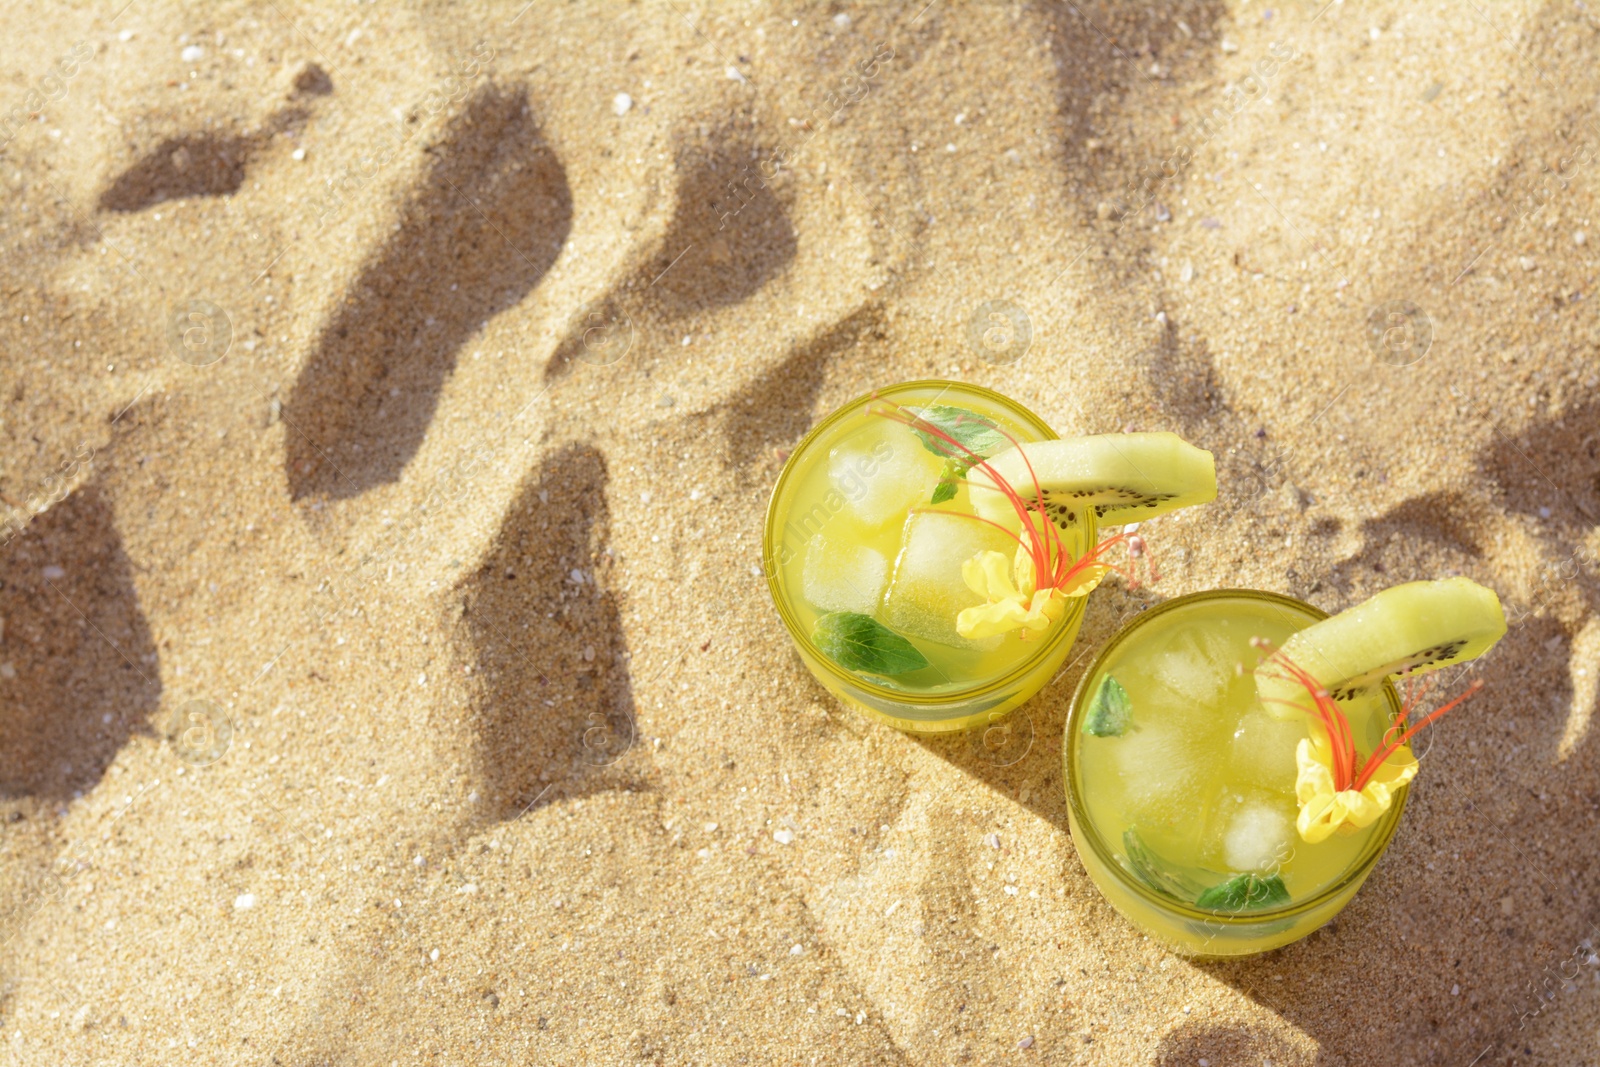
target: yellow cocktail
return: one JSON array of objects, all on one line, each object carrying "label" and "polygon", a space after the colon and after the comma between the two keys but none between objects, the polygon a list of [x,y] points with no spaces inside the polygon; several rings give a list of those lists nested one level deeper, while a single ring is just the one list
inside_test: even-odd
[{"label": "yellow cocktail", "polygon": [[[1131,579],[1144,542],[1130,530],[1097,541],[1099,526],[1131,524],[1215,497],[1214,458],[1171,433],[1137,433],[1058,438],[1048,425],[1017,403],[986,389],[941,380],[891,386],[847,404],[816,427],[792,454],[775,488],[767,516],[764,560],[773,598],[808,668],[836,695],[902,729],[923,732],[957,731],[992,722],[1036,692],[1058,670],[1080,626],[1086,596],[1111,569]],[[1109,563],[1107,550],[1121,546],[1129,552],[1126,566]]]},{"label": "yellow cocktail", "polygon": [[[766,520],[765,563],[772,596],[807,668],[835,695],[900,729],[921,732],[956,731],[993,721],[1031,696],[1058,670],[1082,622],[1083,598],[1076,598],[1042,637],[1022,631],[976,639],[962,638],[955,624],[960,611],[982,601],[963,581],[962,564],[982,551],[1013,552],[1013,536],[977,518],[972,501],[974,491],[964,478],[946,478],[955,446],[933,447],[911,426],[888,416],[899,409],[921,412],[961,410],[990,423],[1000,432],[989,443],[1009,449],[1008,436],[1024,443],[1054,439],[1051,428],[1026,408],[988,389],[953,382],[919,381],[888,387],[848,403],[816,426],[793,452],[774,489]],[[819,647],[816,628],[825,615],[869,618],[905,641],[917,653],[878,666],[911,668],[891,674],[849,668]],[[1067,553],[1079,558],[1096,542],[1097,523],[1091,508],[1062,530],[1061,545]]]},{"label": "yellow cocktail", "polygon": [[1334,618],[1307,604],[1278,594],[1244,590],[1210,591],[1177,598],[1141,614],[1106,645],[1080,681],[1067,720],[1064,754],[1071,834],[1090,877],[1124,916],[1180,953],[1218,957],[1259,953],[1301,938],[1330,920],[1353,896],[1389,844],[1418,765],[1407,744],[1416,731],[1459,704],[1465,695],[1420,718],[1414,711],[1427,686],[1401,703],[1388,677],[1431,670],[1480,655],[1505,631],[1495,595],[1464,578],[1397,586]]}]

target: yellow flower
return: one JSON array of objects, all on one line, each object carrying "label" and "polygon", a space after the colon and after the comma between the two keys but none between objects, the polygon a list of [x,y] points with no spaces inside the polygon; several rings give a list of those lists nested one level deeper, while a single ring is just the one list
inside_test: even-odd
[{"label": "yellow flower", "polygon": [[1297,824],[1300,836],[1308,843],[1319,843],[1335,833],[1350,834],[1375,822],[1391,805],[1394,794],[1417,774],[1418,763],[1407,746],[1401,745],[1388,755],[1361,789],[1337,790],[1333,769],[1332,751],[1324,728],[1314,725],[1312,737],[1300,740],[1296,754],[1298,769],[1296,793],[1300,809]]},{"label": "yellow flower", "polygon": [[1092,591],[1110,568],[1101,564],[1093,564],[1070,571],[1062,585],[1038,588],[1032,555],[1019,546],[1008,574],[1007,560],[1002,552],[984,551],[963,563],[962,576],[969,588],[986,599],[987,603],[962,610],[956,620],[958,634],[969,639],[979,639],[1021,628],[1025,633],[1043,631],[1064,613],[1068,597],[1083,596]]}]

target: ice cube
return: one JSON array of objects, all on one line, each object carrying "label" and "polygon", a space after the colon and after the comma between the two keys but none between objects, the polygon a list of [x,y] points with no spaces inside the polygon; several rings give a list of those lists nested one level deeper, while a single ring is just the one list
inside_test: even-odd
[{"label": "ice cube", "polygon": [[1124,802],[1133,822],[1149,829],[1160,828],[1175,832],[1186,828],[1199,817],[1202,805],[1196,803],[1196,793],[1204,768],[1193,738],[1182,729],[1165,723],[1147,723],[1105,743],[1124,789]]},{"label": "ice cube", "polygon": [[1288,814],[1281,808],[1259,800],[1247,800],[1231,813],[1223,833],[1224,860],[1229,869],[1236,872],[1267,872],[1275,869],[1287,861],[1292,852],[1292,825]]},{"label": "ice cube", "polygon": [[825,533],[818,533],[808,542],[802,575],[804,597],[815,607],[824,612],[843,611],[873,615],[877,610],[887,578],[888,564],[883,555],[869,547],[828,538]]},{"label": "ice cube", "polygon": [[964,582],[961,572],[963,562],[982,551],[1002,551],[1010,558],[1016,546],[1005,534],[967,514],[934,511],[912,513],[905,522],[901,547],[883,608],[883,621],[896,630],[945,645],[984,650],[996,648],[1005,638],[996,636],[974,641],[959,636],[955,623],[959,611],[983,602]]},{"label": "ice cube", "polygon": [[1238,658],[1229,637],[1198,624],[1180,628],[1159,652],[1150,657],[1148,672],[1152,681],[1181,703],[1201,709],[1212,710],[1219,707],[1227,690],[1237,677],[1235,666]]},{"label": "ice cube", "polygon": [[1281,720],[1270,714],[1258,703],[1253,702],[1250,709],[1241,717],[1233,731],[1229,757],[1228,780],[1275,792],[1292,793],[1297,775],[1296,750],[1299,740],[1308,736],[1308,729],[1304,717],[1288,720]]},{"label": "ice cube", "polygon": [[876,528],[901,519],[912,505],[929,503],[943,468],[943,460],[927,450],[907,427],[875,416],[866,426],[830,452],[828,468],[830,483],[843,496],[846,510],[867,526]]}]

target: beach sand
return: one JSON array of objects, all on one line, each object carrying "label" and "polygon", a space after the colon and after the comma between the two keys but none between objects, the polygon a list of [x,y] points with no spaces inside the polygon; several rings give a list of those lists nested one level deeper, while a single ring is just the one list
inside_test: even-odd
[{"label": "beach sand", "polygon": [[[1600,325],[1595,308],[1600,20],[1573,3],[1044,5],[324,4],[9,4],[0,56],[0,242],[0,498],[8,517],[0,562],[0,1040],[6,1063],[585,1063],[1600,1064],[1600,825],[1594,714],[1600,667]],[[967,740],[904,737],[840,706],[805,673],[771,605],[759,564],[764,503],[784,457],[815,419],[872,387],[927,375],[980,383],[1019,399],[1065,434],[1170,428],[1217,454],[1219,500],[1145,527],[1163,577],[1132,592],[1114,579],[1092,596],[1077,651],[1088,654],[1141,607],[1195,589],[1278,589],[1337,611],[1394,582],[1464,573],[1500,593],[1511,632],[1475,671],[1486,687],[1434,735],[1395,844],[1338,922],[1293,947],[1243,963],[1189,963],[1124,923],[1088,881],[1066,831],[1059,739],[1080,658],[1011,720],[1027,754],[1002,767]],[[995,312],[1024,335],[983,335]]]}]

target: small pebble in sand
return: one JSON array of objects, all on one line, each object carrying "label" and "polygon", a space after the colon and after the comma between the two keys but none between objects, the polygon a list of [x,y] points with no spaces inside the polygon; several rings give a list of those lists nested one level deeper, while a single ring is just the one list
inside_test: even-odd
[{"label": "small pebble in sand", "polygon": [[181,51],[180,57],[184,63],[193,63],[199,61],[202,57],[204,53],[202,47],[192,44],[187,46]]},{"label": "small pebble in sand", "polygon": [[1582,246],[1586,244],[1587,238],[1586,232],[1582,230],[1578,230],[1573,235],[1574,243],[1579,246]]},{"label": "small pebble in sand", "polygon": [[243,893],[236,896],[233,906],[235,911],[245,911],[253,909],[257,901],[255,895],[251,893]]},{"label": "small pebble in sand", "polygon": [[65,573],[63,568],[57,565],[48,565],[42,568],[42,576],[47,580],[53,581],[62,579]]},{"label": "small pebble in sand", "polygon": [[1519,264],[1522,270],[1526,272],[1530,272],[1534,270],[1537,265],[1536,261],[1533,257],[1523,256],[1519,258]]},{"label": "small pebble in sand", "polygon": [[793,832],[787,829],[781,829],[773,833],[773,838],[777,843],[785,845],[791,844],[794,840],[795,836]]},{"label": "small pebble in sand", "polygon": [[296,161],[303,161],[306,157],[306,149],[301,147],[291,151],[291,158]]},{"label": "small pebble in sand", "polygon": [[804,951],[803,946],[797,943],[798,944],[793,945],[789,954],[797,956],[802,955]]},{"label": "small pebble in sand", "polygon": [[984,836],[984,842],[994,849],[999,849],[1001,846],[999,835],[992,832]]},{"label": "small pebble in sand", "polygon": [[624,92],[619,92],[614,97],[612,103],[612,109],[615,115],[619,117],[623,116],[629,112],[633,106],[634,102],[632,97],[628,94]]}]

